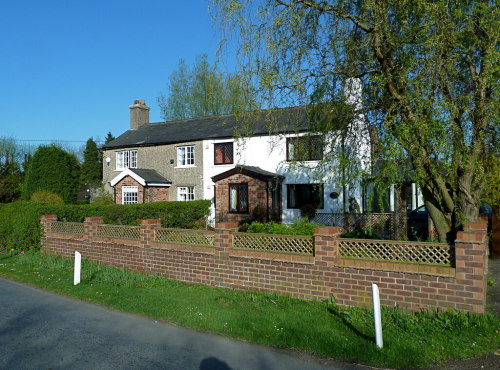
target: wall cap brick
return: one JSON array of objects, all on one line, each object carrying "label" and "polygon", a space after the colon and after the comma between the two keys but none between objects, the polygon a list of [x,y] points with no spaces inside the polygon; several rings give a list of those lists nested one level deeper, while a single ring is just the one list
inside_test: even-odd
[{"label": "wall cap brick", "polygon": [[159,219],[146,219],[144,220],[140,220],[139,223],[141,225],[156,225],[161,224],[161,220]]},{"label": "wall cap brick", "polygon": [[58,216],[56,215],[42,215],[41,218],[43,220],[58,220]]},{"label": "wall cap brick", "polygon": [[84,222],[101,222],[102,224],[103,220],[103,217],[85,217]]},{"label": "wall cap brick", "polygon": [[226,229],[224,230],[233,229],[237,229],[238,227],[238,223],[232,222],[220,222],[215,224],[215,229]]},{"label": "wall cap brick", "polygon": [[321,227],[316,227],[314,232],[316,236],[317,235],[337,235],[342,233],[343,229],[341,227],[337,227],[319,226]]}]

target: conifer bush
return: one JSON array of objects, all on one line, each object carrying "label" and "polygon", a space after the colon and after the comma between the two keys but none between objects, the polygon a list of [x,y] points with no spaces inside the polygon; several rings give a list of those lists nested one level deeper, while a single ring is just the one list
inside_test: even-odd
[{"label": "conifer bush", "polygon": [[22,195],[23,200],[30,200],[32,195],[37,191],[44,190],[57,194],[67,203],[71,204],[76,202],[77,194],[79,186],[79,164],[77,158],[73,155],[56,146],[40,146],[34,154],[26,173]]}]

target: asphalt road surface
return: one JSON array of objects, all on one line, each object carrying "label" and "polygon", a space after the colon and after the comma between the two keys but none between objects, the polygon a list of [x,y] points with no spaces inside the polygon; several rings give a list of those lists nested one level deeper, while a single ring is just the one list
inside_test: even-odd
[{"label": "asphalt road surface", "polygon": [[233,340],[220,336],[201,333],[138,316],[115,311],[51,293],[0,278],[0,369],[193,369],[204,370],[267,369],[306,370],[335,369],[368,369],[361,366],[320,359],[304,354],[283,350],[277,350]]}]

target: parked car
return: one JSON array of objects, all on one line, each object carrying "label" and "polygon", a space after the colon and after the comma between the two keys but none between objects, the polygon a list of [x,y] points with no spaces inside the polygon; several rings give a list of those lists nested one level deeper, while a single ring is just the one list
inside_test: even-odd
[{"label": "parked car", "polygon": [[[428,240],[428,212],[425,206],[422,206],[412,211],[408,212],[407,219],[408,240]],[[488,218],[488,232],[492,231],[491,230],[492,220],[492,207],[488,203],[481,201],[479,210],[479,214],[487,214]]]}]

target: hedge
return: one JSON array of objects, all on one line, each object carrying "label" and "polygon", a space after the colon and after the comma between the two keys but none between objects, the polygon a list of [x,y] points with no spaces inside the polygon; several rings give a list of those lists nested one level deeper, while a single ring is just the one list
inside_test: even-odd
[{"label": "hedge", "polygon": [[294,235],[313,236],[316,227],[321,226],[316,224],[310,223],[305,218],[301,218],[303,219],[296,220],[291,224],[284,224],[273,222],[263,223],[255,221],[250,224],[245,232],[251,233],[272,234],[290,235]]},{"label": "hedge", "polygon": [[137,225],[140,219],[160,219],[163,227],[192,229],[205,227],[205,218],[209,212],[210,200],[200,200],[187,202],[160,202],[132,205],[54,205],[50,204],[24,201],[6,204],[0,204],[0,249],[19,250],[39,249],[41,232],[40,223],[41,216],[45,214],[56,214],[61,221],[76,222],[83,222],[85,217],[103,217],[105,224]]}]

